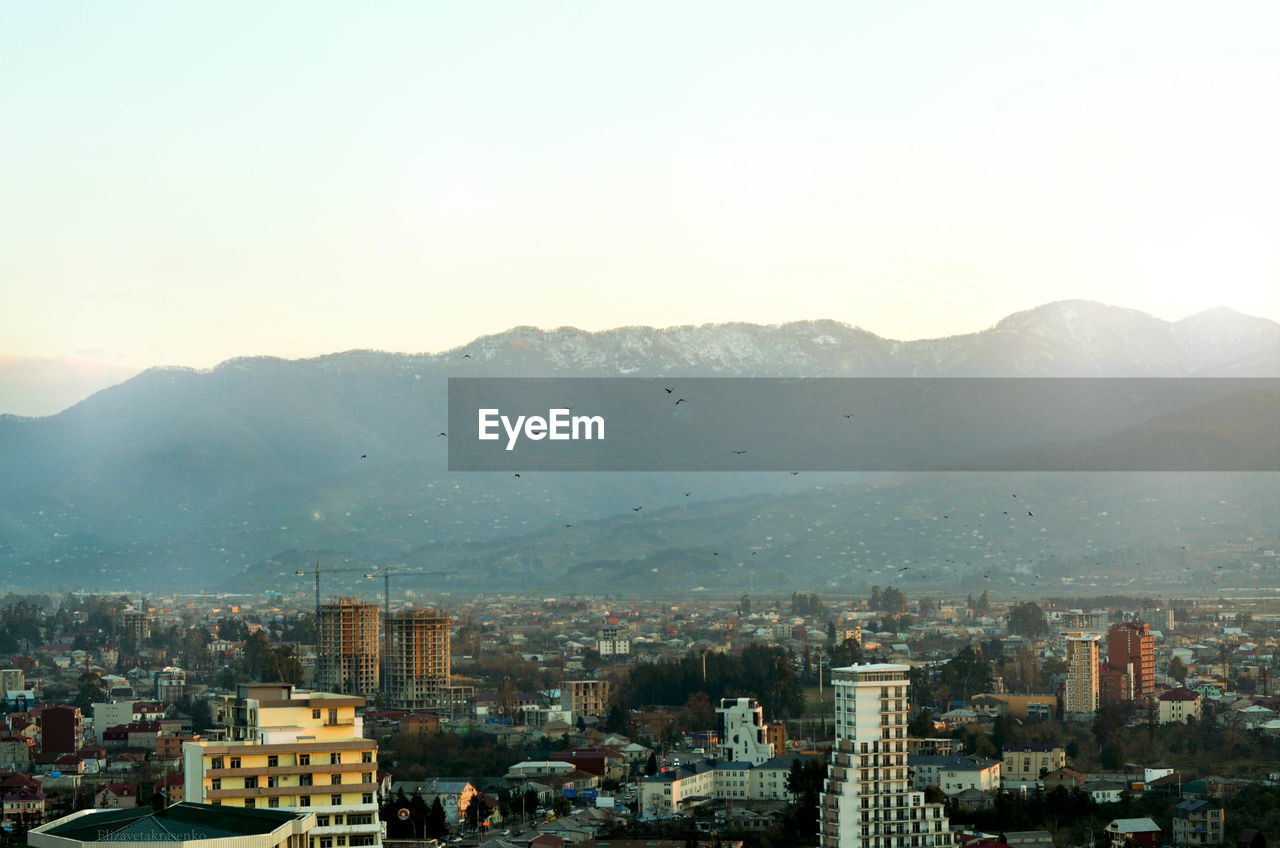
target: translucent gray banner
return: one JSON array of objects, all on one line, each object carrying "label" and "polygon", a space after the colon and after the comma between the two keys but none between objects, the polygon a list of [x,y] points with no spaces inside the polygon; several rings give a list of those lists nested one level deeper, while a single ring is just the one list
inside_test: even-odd
[{"label": "translucent gray banner", "polygon": [[449,380],[449,470],[454,471],[1115,471],[1280,471],[1280,379],[1048,379],[454,378]]}]

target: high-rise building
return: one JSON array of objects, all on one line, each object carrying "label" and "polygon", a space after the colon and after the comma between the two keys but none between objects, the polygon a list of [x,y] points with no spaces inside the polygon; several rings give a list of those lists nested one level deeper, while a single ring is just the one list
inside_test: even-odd
[{"label": "high-rise building", "polygon": [[1099,673],[1099,646],[1100,638],[1097,634],[1069,633],[1066,640],[1067,652],[1067,675],[1064,697],[1064,712],[1067,718],[1083,719],[1096,713],[1099,705],[1100,694]]},{"label": "high-rise building", "polygon": [[774,756],[774,747],[767,739],[763,716],[763,709],[754,698],[723,698],[716,711],[722,716],[721,756],[726,761],[743,762],[759,766]]},{"label": "high-rise building", "polygon": [[897,664],[868,664],[832,669],[832,686],[835,696],[836,740],[821,803],[821,848],[930,848],[953,845],[953,837],[942,804],[925,803],[923,792],[912,790],[907,766],[908,666]]},{"label": "high-rise building", "polygon": [[1125,672],[1130,682],[1131,698],[1136,701],[1147,700],[1153,696],[1155,683],[1155,661],[1154,638],[1145,622],[1130,622],[1113,626],[1107,635],[1108,655],[1108,665]]},{"label": "high-rise building", "polygon": [[78,707],[66,705],[57,705],[43,708],[39,713],[37,718],[40,734],[40,750],[42,754],[61,753],[74,753],[84,745],[83,724],[81,711]]},{"label": "high-rise building", "polygon": [[442,707],[442,696],[451,684],[450,616],[426,608],[392,613],[386,618],[387,682],[389,708],[412,710]]},{"label": "high-rise building", "polygon": [[217,711],[223,740],[202,739],[183,743],[185,798],[190,802],[235,807],[299,810],[316,814],[315,827],[311,830],[309,848],[333,848],[337,846],[372,846],[381,844],[378,810],[376,741],[363,738],[362,720],[355,711],[365,703],[363,698],[338,694],[296,691],[288,684],[241,684],[236,695],[222,697]]},{"label": "high-rise building", "polygon": [[150,635],[150,623],[148,613],[146,609],[139,610],[132,607],[126,607],[118,613],[120,638],[131,650],[136,651],[143,646]]},{"label": "high-rise building", "polygon": [[350,598],[344,598],[334,602],[320,605],[317,620],[316,664],[315,685],[318,690],[339,693],[369,695],[378,692],[380,680],[380,610],[378,604],[361,602]]}]

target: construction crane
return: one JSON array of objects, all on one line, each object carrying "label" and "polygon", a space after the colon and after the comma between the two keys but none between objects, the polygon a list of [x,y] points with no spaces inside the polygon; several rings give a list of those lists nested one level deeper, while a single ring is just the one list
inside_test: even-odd
[{"label": "construction crane", "polygon": [[[389,702],[390,695],[389,676],[390,649],[388,620],[389,616],[390,577],[393,570],[402,575],[423,576],[448,576],[454,572],[423,571],[396,564],[380,566],[371,571],[363,567],[329,568],[323,569],[326,574],[349,573],[359,573],[366,579],[373,579],[381,572],[384,579],[383,659],[383,680],[384,708]],[[321,603],[320,588],[321,563],[317,561],[314,571],[298,570],[294,573],[299,576],[313,575],[315,582],[315,617],[317,629],[319,625]]]}]

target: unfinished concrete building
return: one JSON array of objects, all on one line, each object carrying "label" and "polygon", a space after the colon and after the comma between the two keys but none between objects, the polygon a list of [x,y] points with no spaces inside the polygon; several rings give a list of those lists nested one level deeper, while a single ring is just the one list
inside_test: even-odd
[{"label": "unfinished concrete building", "polygon": [[320,606],[317,621],[316,665],[315,688],[321,691],[372,696],[380,690],[380,609],[376,603],[366,603],[352,598],[343,598]]},{"label": "unfinished concrete building", "polygon": [[443,706],[442,699],[449,690],[451,657],[450,638],[451,619],[449,615],[426,609],[393,612],[386,620],[388,662],[387,667],[387,685],[390,708],[407,710],[434,709]]}]

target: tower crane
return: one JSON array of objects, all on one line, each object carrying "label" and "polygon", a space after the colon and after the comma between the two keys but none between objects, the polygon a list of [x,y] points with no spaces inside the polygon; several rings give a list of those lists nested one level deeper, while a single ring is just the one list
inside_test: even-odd
[{"label": "tower crane", "polygon": [[[324,569],[325,573],[358,573],[368,580],[374,579],[380,572],[384,580],[383,656],[383,684],[384,706],[389,703],[390,696],[389,671],[390,666],[389,617],[390,576],[393,570],[399,575],[428,577],[435,576],[448,576],[454,572],[424,571],[397,564],[387,564],[369,571],[362,567],[332,568]],[[294,573],[299,576],[313,575],[315,582],[315,612],[317,628],[319,623],[321,601],[320,590],[321,563],[317,561],[314,571],[298,570]]]}]

